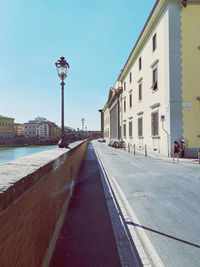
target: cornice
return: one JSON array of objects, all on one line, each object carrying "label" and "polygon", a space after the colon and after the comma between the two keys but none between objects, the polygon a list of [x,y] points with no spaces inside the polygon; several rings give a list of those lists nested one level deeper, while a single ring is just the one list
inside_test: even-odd
[{"label": "cornice", "polygon": [[139,54],[144,43],[147,39],[155,24],[155,23],[162,14],[163,11],[168,2],[170,2],[170,0],[157,0],[153,7],[151,12],[135,44],[124,66],[119,75],[119,81],[122,82],[123,82],[124,79],[131,66],[131,65],[134,60],[138,55]]}]

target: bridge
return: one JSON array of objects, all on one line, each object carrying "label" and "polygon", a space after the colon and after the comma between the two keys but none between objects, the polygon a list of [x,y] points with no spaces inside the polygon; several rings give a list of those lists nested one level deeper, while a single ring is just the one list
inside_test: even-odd
[{"label": "bridge", "polygon": [[191,159],[182,159],[178,162],[173,162],[171,158],[165,157],[158,158],[153,154],[146,156],[142,153],[135,155],[127,151],[111,148],[107,144],[84,140],[70,144],[70,149],[53,149],[15,160],[9,163],[0,164],[0,266],[6,267],[15,266],[74,266],[194,266],[198,266],[200,259],[199,249],[200,243],[199,221],[200,217],[198,212],[200,200],[199,192],[200,178],[198,161]]}]

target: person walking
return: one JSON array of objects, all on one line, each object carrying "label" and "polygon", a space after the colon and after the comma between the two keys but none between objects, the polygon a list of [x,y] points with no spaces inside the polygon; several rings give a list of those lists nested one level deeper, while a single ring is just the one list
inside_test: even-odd
[{"label": "person walking", "polygon": [[179,160],[179,145],[177,141],[174,141],[174,148],[173,157],[173,161],[175,161],[175,155],[177,158],[177,163]]}]

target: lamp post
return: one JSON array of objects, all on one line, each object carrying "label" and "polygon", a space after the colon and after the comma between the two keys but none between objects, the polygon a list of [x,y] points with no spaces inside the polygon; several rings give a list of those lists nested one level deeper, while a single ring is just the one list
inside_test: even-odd
[{"label": "lamp post", "polygon": [[60,85],[61,85],[61,120],[61,138],[58,144],[59,147],[62,148],[67,148],[69,145],[66,140],[65,138],[64,127],[64,84],[65,86],[64,80],[67,76],[69,67],[69,65],[65,59],[66,58],[62,57],[55,63],[57,70],[59,78],[60,76],[61,81]]}]

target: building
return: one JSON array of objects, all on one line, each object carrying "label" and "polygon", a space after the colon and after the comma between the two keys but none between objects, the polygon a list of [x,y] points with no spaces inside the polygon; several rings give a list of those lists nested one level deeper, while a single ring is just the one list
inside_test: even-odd
[{"label": "building", "polygon": [[24,124],[16,123],[14,125],[14,136],[24,136]]},{"label": "building", "polygon": [[0,140],[5,141],[9,140],[13,140],[14,138],[14,118],[11,118],[3,116],[0,115]]},{"label": "building", "polygon": [[26,123],[24,123],[24,136],[27,138],[39,138],[39,136],[37,134],[37,123],[34,121],[30,121]]},{"label": "building", "polygon": [[52,139],[58,139],[60,136],[60,128],[53,122],[47,121],[47,122],[49,126],[49,138]]},{"label": "building", "polygon": [[39,116],[33,120],[31,120],[27,123],[24,124],[24,136],[27,138],[35,138],[48,140],[57,139],[60,137],[60,129],[54,122],[48,121],[46,118],[40,117]]},{"label": "building", "polygon": [[[162,0],[157,0],[150,14],[134,47],[117,79],[117,83],[122,85],[123,89],[121,96],[121,107],[118,118],[121,118],[120,124],[121,130],[121,137],[127,145],[131,145],[135,144],[138,149],[143,149],[146,143],[148,150],[167,155],[171,154],[173,149],[173,143],[175,140],[179,141],[184,138],[186,145],[185,156],[197,156],[197,151],[200,144],[200,92],[199,88],[200,52],[200,37],[199,33],[200,23],[200,1]],[[111,101],[109,97],[104,109],[104,135],[110,130],[110,139],[116,136],[117,121],[113,119],[117,112],[114,108],[114,99],[117,99],[120,86],[113,85]],[[108,116],[108,109],[110,118],[109,130],[105,126],[106,119]]]}]

